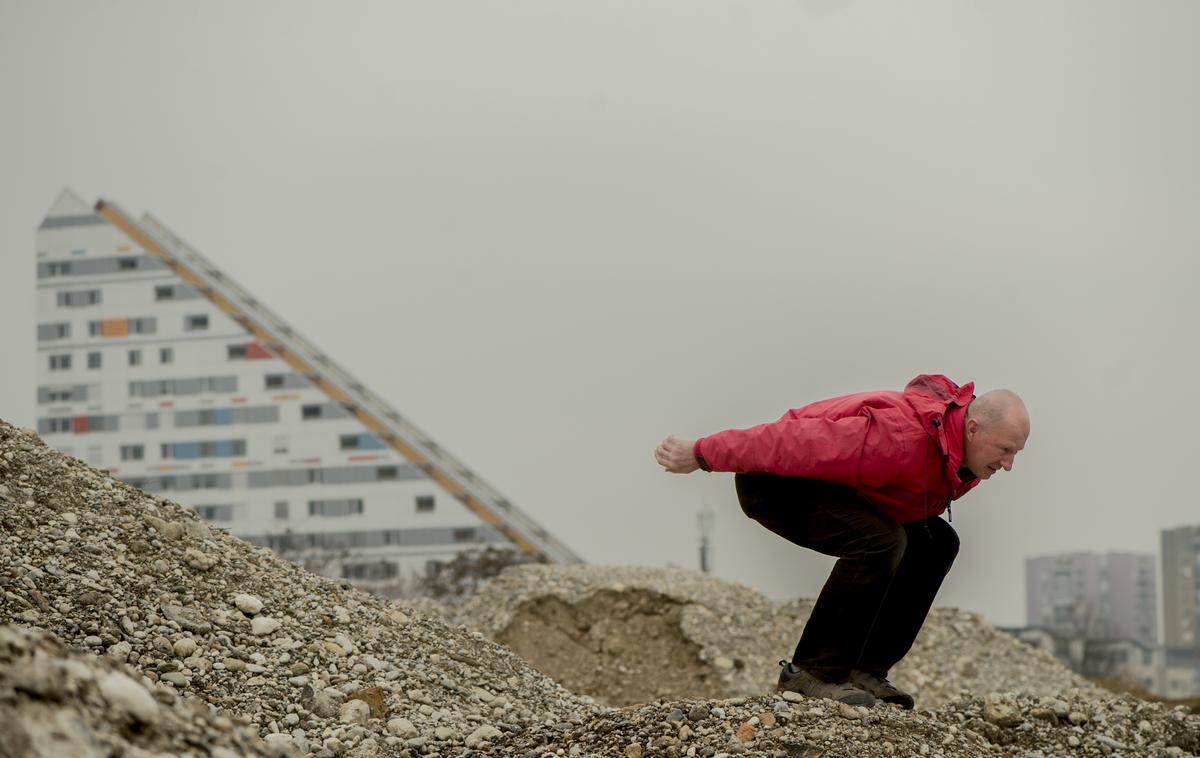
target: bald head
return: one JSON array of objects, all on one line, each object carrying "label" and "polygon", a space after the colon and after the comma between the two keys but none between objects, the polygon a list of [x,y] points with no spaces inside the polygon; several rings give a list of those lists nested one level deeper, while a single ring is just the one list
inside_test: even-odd
[{"label": "bald head", "polygon": [[986,479],[999,470],[1011,470],[1015,456],[1025,445],[1030,433],[1030,418],[1024,403],[1016,393],[1006,389],[998,389],[986,393],[974,399],[968,407],[964,429],[964,457],[963,464],[981,479]]},{"label": "bald head", "polygon": [[968,406],[967,419],[975,419],[984,426],[991,427],[1012,423],[1022,428],[1028,437],[1030,423],[1028,411],[1020,397],[1013,391],[1006,389],[996,389],[979,396]]}]

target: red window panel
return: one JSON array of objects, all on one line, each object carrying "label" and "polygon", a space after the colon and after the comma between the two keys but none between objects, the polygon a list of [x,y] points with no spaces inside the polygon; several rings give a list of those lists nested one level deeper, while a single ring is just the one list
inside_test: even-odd
[{"label": "red window panel", "polygon": [[258,343],[253,342],[245,344],[245,360],[270,359],[274,357],[268,350]]},{"label": "red window panel", "polygon": [[88,416],[77,416],[73,418],[73,433],[84,433],[88,432]]}]

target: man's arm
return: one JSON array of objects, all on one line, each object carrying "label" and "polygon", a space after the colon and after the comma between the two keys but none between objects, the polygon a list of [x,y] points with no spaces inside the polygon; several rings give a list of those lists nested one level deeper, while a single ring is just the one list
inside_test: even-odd
[{"label": "man's arm", "polygon": [[668,436],[655,450],[655,459],[667,472],[685,474],[693,472],[701,468],[694,454],[695,440],[681,439],[674,436]]},{"label": "man's arm", "polygon": [[703,456],[709,470],[743,473],[760,472],[788,476],[800,476],[857,486],[859,463],[869,424],[867,415],[852,415],[840,418],[783,418],[778,421],[745,429],[728,430],[699,439],[692,457]]}]

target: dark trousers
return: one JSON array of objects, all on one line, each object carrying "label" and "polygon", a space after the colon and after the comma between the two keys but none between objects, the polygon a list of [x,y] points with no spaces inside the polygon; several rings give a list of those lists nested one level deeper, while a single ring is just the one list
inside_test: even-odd
[{"label": "dark trousers", "polygon": [[909,651],[958,552],[959,539],[950,525],[938,517],[901,525],[845,486],[810,479],[762,474],[736,474],[735,484],[739,501],[746,515],[793,543],[839,558],[818,598],[792,659],[794,664],[827,681],[844,681],[852,668],[884,676]]}]

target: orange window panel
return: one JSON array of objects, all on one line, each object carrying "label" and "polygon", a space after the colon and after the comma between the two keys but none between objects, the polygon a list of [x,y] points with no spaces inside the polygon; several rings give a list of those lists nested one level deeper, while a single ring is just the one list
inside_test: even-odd
[{"label": "orange window panel", "polygon": [[108,337],[126,336],[129,332],[128,319],[106,319],[101,322],[101,336]]},{"label": "orange window panel", "polygon": [[249,360],[270,359],[274,357],[269,351],[260,344],[251,342],[245,345],[245,359]]}]

